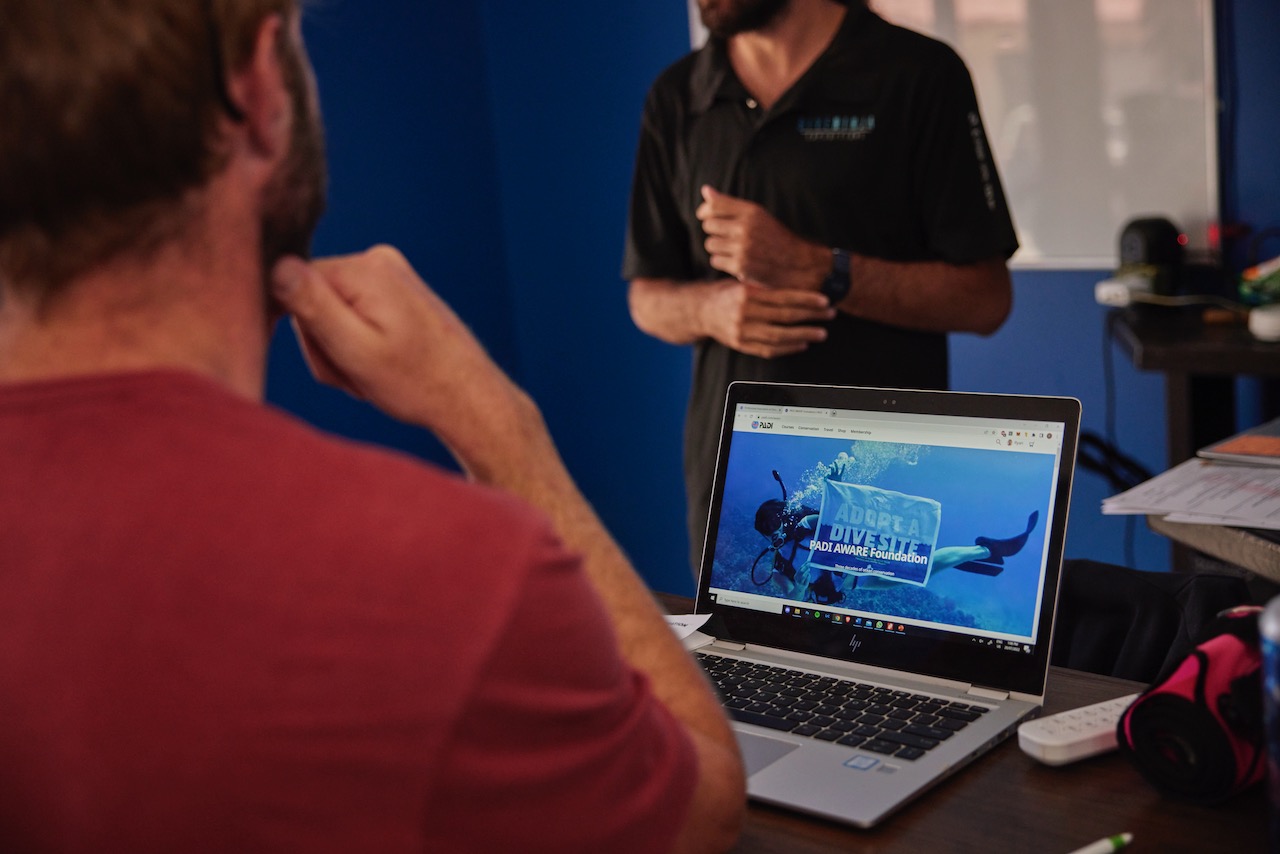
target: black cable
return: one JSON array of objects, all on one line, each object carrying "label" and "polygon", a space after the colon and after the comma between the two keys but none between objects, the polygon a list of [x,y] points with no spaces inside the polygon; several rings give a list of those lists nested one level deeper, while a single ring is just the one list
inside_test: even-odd
[{"label": "black cable", "polygon": [[1153,474],[1139,462],[1121,451],[1112,444],[1091,431],[1082,431],[1080,438],[1078,457],[1081,467],[1099,474],[1104,477],[1116,492],[1121,492],[1132,488],[1152,478]]},{"label": "black cable", "polygon": [[1102,357],[1103,365],[1104,393],[1104,434],[1109,442],[1114,444],[1116,431],[1115,422],[1115,381],[1112,349],[1115,337],[1115,328],[1119,321],[1120,314],[1115,310],[1108,314],[1104,328],[1103,349]]},{"label": "black cable", "polygon": [[[1111,447],[1115,447],[1116,440],[1115,409],[1115,382],[1113,358],[1115,327],[1118,322],[1119,314],[1114,312],[1109,315],[1104,329],[1103,352],[1104,384],[1105,395],[1104,402],[1104,434]],[[1125,518],[1122,543],[1125,565],[1136,568],[1136,559],[1134,542],[1135,534],[1134,518],[1129,516]]]},{"label": "black cable", "polygon": [[[1154,475],[1135,459],[1119,450],[1116,435],[1115,372],[1113,360],[1114,330],[1119,320],[1119,312],[1114,311],[1108,314],[1104,329],[1103,349],[1104,395],[1104,435],[1100,437],[1092,431],[1082,431],[1077,456],[1080,467],[1103,476],[1116,493],[1122,492],[1150,479]],[[1123,545],[1126,565],[1136,566],[1135,540],[1135,517],[1129,514],[1126,518]]]}]

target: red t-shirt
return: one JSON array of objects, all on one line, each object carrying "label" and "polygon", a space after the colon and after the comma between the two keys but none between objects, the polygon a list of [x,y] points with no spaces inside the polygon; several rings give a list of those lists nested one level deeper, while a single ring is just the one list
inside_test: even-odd
[{"label": "red t-shirt", "polygon": [[0,386],[0,849],[28,851],[660,851],[668,848],[688,808],[697,767],[693,747],[644,679],[621,661],[610,625],[575,556],[566,552],[545,520],[513,499],[404,457],[328,437],[276,411],[231,395],[209,381],[175,371]]}]

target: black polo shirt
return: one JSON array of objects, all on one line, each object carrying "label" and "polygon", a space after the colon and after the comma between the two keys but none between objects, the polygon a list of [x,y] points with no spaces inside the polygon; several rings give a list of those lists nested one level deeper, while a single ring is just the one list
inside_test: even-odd
[{"label": "black polo shirt", "polygon": [[[645,105],[632,190],[623,277],[693,281],[720,278],[703,246],[705,236],[695,214],[702,184],[759,204],[795,233],[823,244],[889,260],[965,263],[1010,256],[1018,246],[1005,200],[989,151],[969,73],[955,52],[942,43],[888,23],[864,7],[851,8],[832,43],[795,86],[767,111],[758,107],[731,69],[723,40],[715,40],[666,69],[653,84]],[[708,339],[695,345],[693,385],[686,424],[685,465],[691,541],[697,563],[704,531],[726,386],[735,379],[902,387],[946,387],[948,373],[946,336],[869,322],[842,313],[832,322],[828,340],[796,355],[766,360],[739,353]]]}]

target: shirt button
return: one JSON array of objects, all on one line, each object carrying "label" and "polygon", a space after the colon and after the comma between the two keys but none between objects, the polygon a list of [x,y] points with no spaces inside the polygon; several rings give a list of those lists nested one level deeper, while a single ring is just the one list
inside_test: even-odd
[{"label": "shirt button", "polygon": [[748,98],[745,103],[748,108],[753,110],[758,107],[758,102],[752,98]]}]

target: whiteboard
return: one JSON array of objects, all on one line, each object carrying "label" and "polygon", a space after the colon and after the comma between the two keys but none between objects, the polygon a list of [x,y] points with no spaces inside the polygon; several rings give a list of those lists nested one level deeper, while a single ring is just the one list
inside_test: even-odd
[{"label": "whiteboard", "polygon": [[[948,42],[964,59],[973,77],[989,140],[1004,184],[1021,246],[1011,263],[1017,268],[1106,269],[1118,264],[1118,234],[1127,221],[1142,216],[1164,216],[1186,233],[1188,252],[1204,254],[1217,243],[1210,238],[1219,216],[1212,0],[871,0],[872,7],[886,19]],[[705,39],[694,0],[689,0],[691,37],[695,46]]]}]

